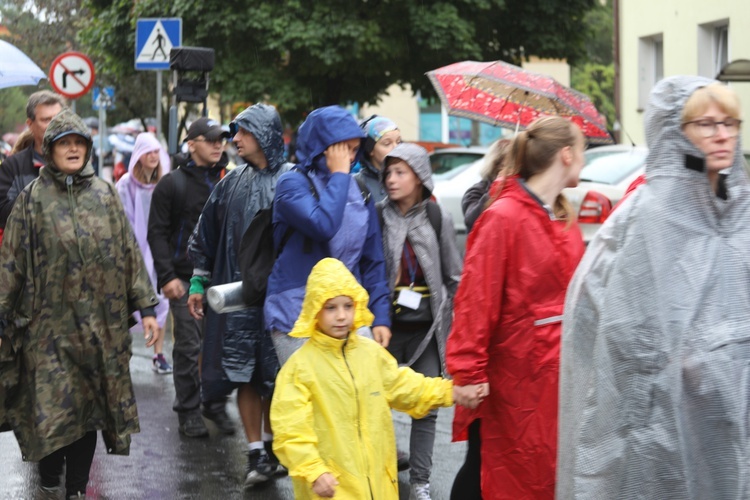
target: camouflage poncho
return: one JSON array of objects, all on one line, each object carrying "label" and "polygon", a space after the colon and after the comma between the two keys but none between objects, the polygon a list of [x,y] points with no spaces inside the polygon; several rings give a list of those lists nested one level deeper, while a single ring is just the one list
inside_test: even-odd
[{"label": "camouflage poncho", "polygon": [[[0,348],[0,423],[8,424],[15,432],[24,460],[36,461],[96,430],[102,431],[108,452],[122,454],[129,453],[130,435],[140,430],[129,369],[131,338],[128,332],[128,316],[134,310],[154,306],[156,301],[143,261],[114,187],[94,176],[93,168],[87,164],[75,175],[65,175],[49,163],[18,198],[9,217],[0,254],[0,321],[2,344]],[[44,138],[45,154],[51,158],[52,141],[62,132],[72,131],[87,138],[91,144],[86,128],[76,115],[65,110],[50,123]]]}]

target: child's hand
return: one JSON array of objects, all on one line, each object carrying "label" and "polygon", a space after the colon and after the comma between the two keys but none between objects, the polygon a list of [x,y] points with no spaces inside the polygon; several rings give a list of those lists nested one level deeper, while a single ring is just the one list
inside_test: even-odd
[{"label": "child's hand", "polygon": [[472,409],[476,408],[489,394],[489,383],[483,383],[481,384],[463,386],[453,386],[453,398],[456,403],[467,408]]},{"label": "child's hand", "polygon": [[332,173],[343,173],[348,174],[351,169],[350,153],[348,145],[344,142],[336,143],[328,147],[325,151],[325,155],[328,169]]},{"label": "child's hand", "polygon": [[314,493],[322,497],[329,498],[333,497],[335,493],[335,487],[339,484],[338,482],[331,473],[324,473],[315,480],[312,488]]}]

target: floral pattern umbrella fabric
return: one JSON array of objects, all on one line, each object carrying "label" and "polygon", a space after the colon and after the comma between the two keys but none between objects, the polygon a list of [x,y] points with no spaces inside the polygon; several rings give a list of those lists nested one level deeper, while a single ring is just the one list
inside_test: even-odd
[{"label": "floral pattern umbrella fabric", "polygon": [[39,81],[47,76],[33,61],[20,50],[13,45],[5,41],[0,40],[0,88],[28,85],[37,85]]},{"label": "floral pattern umbrella fabric", "polygon": [[463,61],[431,71],[427,74],[449,114],[508,128],[525,128],[538,117],[545,115],[556,115],[565,117],[575,123],[591,143],[607,144],[614,142],[606,127],[606,120],[586,95],[564,86],[549,76],[535,73],[502,61],[489,62]]}]

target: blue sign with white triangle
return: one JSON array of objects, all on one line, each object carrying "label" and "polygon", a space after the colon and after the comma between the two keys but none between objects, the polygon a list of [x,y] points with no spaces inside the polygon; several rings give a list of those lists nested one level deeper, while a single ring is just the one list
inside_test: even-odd
[{"label": "blue sign with white triangle", "polygon": [[170,48],[181,46],[182,38],[182,18],[148,18],[137,20],[136,29],[135,70],[169,70]]}]

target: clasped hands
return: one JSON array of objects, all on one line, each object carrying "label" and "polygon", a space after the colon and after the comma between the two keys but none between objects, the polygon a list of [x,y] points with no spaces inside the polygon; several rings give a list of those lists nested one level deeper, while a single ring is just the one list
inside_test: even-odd
[{"label": "clasped hands", "polygon": [[475,384],[462,386],[453,385],[453,398],[455,403],[470,409],[475,409],[489,394],[489,383],[483,383],[479,384]]}]

